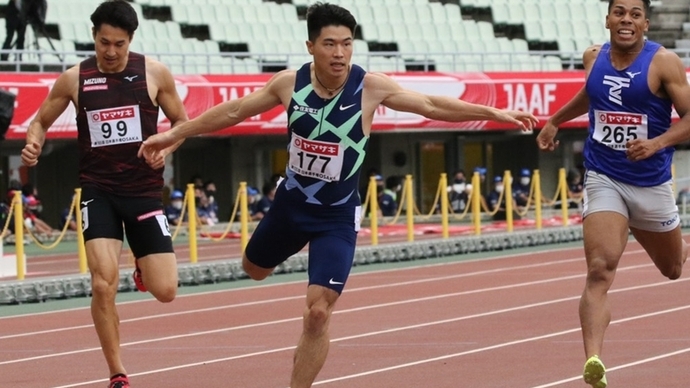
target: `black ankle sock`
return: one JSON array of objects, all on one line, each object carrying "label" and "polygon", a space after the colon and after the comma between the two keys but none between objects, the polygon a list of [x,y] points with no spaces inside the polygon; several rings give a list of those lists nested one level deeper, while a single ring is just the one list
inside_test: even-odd
[{"label": "black ankle sock", "polygon": [[125,374],[119,373],[117,374],[116,374],[110,377],[110,380],[112,380],[120,377],[127,378],[127,376]]}]

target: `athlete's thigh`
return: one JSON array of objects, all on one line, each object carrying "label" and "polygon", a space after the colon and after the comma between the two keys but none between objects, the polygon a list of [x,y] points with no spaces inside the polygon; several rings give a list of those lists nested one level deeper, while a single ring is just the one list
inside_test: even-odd
[{"label": "athlete's thigh", "polygon": [[583,205],[583,229],[585,253],[589,264],[594,260],[604,260],[607,267],[616,267],[627,243],[628,235],[628,207],[619,184],[602,174],[588,171],[585,178]]},{"label": "athlete's thigh", "polygon": [[615,269],[617,266],[628,240],[628,228],[627,219],[619,213],[611,211],[602,211],[591,213],[584,218],[583,223],[583,235],[585,254],[588,265],[596,264],[597,266],[604,265],[608,269]]},{"label": "athlete's thigh", "polygon": [[273,204],[263,219],[259,222],[250,239],[245,250],[245,256],[251,263],[259,267],[267,269],[274,268],[305,247],[311,237],[310,233],[301,228],[300,222],[306,221],[297,209],[290,209],[281,202]]},{"label": "athlete's thigh", "polygon": [[309,262],[308,266],[309,282],[310,285],[319,285],[335,291],[339,294],[342,292],[351,270],[355,251],[357,234],[352,225],[346,224],[337,224],[335,228],[324,231],[313,237],[309,244]]},{"label": "athlete's thigh", "polygon": [[166,253],[173,254],[173,249],[171,235],[161,200],[156,198],[136,197],[118,197],[118,208],[122,215],[124,221],[125,231],[130,248],[136,260],[152,254],[157,254]]},{"label": "athlete's thigh", "polygon": [[85,248],[88,266],[94,280],[102,279],[112,284],[116,284],[119,277],[119,260],[122,247],[122,240],[106,238],[92,238],[85,242]]},{"label": "athlete's thigh", "polygon": [[683,260],[683,255],[685,255],[682,233],[680,226],[676,226],[674,229],[664,232],[654,232],[630,227],[633,235],[649,255],[658,268],[668,268]]}]

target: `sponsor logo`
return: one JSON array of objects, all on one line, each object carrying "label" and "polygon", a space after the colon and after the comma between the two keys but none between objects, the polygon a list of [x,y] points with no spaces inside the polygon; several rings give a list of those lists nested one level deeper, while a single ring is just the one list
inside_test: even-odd
[{"label": "sponsor logo", "polygon": [[135,112],[133,107],[127,107],[121,108],[100,111],[92,113],[92,120],[96,122],[101,121],[105,121],[121,119],[135,117]]},{"label": "sponsor logo", "polygon": [[352,104],[350,105],[344,106],[341,104],[339,108],[340,111],[343,111],[348,109],[354,106],[356,104]]},{"label": "sponsor logo", "polygon": [[107,82],[107,78],[103,77],[98,77],[100,78],[92,78],[86,79],[85,78],[83,86],[91,85],[106,84]]},{"label": "sponsor logo", "polygon": [[302,139],[304,138],[295,137],[293,141],[294,146],[307,152],[322,155],[329,155],[334,156],[338,154],[338,148],[337,144],[312,140]]},{"label": "sponsor logo", "polygon": [[89,203],[93,201],[93,199],[89,199],[91,200],[83,201],[81,202],[82,206],[87,206],[88,204]]},{"label": "sponsor logo", "polygon": [[303,112],[307,113],[314,114],[318,113],[318,109],[316,109],[306,106],[294,105],[293,108],[296,111]]},{"label": "sponsor logo", "polygon": [[621,93],[623,88],[629,88],[630,84],[630,79],[621,77],[607,75],[604,77],[603,84],[609,86],[610,86],[608,99],[613,102],[619,105],[623,105]]},{"label": "sponsor logo", "polygon": [[626,72],[632,81],[632,78],[633,80],[635,76],[641,73],[642,72]]},{"label": "sponsor logo", "polygon": [[672,219],[662,222],[661,223],[662,226],[667,226],[671,225],[676,222],[677,218],[678,220],[678,215],[675,215]]},{"label": "sponsor logo", "polygon": [[134,75],[132,76],[123,76],[125,77],[122,77],[130,82],[132,82],[134,79],[138,77],[138,75]]},{"label": "sponsor logo", "polygon": [[345,283],[336,281],[332,278],[329,280],[329,284],[334,285],[342,285]]}]

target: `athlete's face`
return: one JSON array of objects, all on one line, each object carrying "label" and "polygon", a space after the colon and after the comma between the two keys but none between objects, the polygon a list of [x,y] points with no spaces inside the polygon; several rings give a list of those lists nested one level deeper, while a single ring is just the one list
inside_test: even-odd
[{"label": "athlete's face", "polygon": [[99,30],[93,29],[93,34],[95,45],[95,49],[98,66],[100,71],[106,73],[115,73],[123,71],[127,64],[128,53],[131,40],[130,36],[126,30],[106,24],[102,24]]},{"label": "athlete's face", "polygon": [[644,4],[642,0],[615,0],[611,7],[609,14],[606,17],[606,28],[610,30],[610,38],[611,44],[618,48],[629,50],[641,46],[644,42],[644,33],[648,31],[649,21],[645,12]]},{"label": "athlete's face", "polygon": [[353,38],[352,33],[348,27],[342,26],[328,26],[322,28],[321,32],[314,42],[307,41],[307,47],[310,54],[313,55],[313,64],[320,74],[329,74],[331,77],[338,78],[347,74],[353,51]]}]

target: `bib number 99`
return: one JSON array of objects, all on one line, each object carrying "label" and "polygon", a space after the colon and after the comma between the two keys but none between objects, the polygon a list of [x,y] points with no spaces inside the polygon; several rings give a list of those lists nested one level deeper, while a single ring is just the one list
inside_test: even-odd
[{"label": "bib number 99", "polygon": [[[127,124],[123,121],[118,121],[115,125],[115,129],[118,137],[124,137],[127,133]],[[112,125],[108,122],[106,122],[101,125],[101,130],[104,139],[108,139],[112,136],[113,132]]]}]

